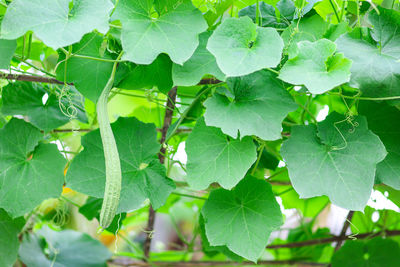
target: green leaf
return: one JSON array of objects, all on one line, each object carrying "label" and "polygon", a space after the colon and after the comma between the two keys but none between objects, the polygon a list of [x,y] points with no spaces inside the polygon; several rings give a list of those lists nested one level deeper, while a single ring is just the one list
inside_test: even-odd
[{"label": "green leaf", "polygon": [[[135,118],[124,118],[120,117],[112,126],[118,149],[121,162],[122,176],[122,187],[120,203],[118,211],[123,212],[139,208],[148,197],[153,207],[157,209],[162,206],[175,186],[172,180],[166,178],[165,170],[164,166],[160,164],[155,156],[158,152],[160,147],[156,138],[156,130],[154,124],[145,124],[139,121]],[[82,139],[82,143],[84,150],[74,158],[68,170],[66,179],[68,187],[75,190],[97,198],[102,198],[104,194],[105,180],[105,161],[99,129],[85,135]]]},{"label": "green leaf", "polygon": [[[276,8],[275,7],[264,2],[259,2],[259,18],[261,22],[261,26],[264,27],[285,28],[289,26],[294,17],[296,9],[294,3],[290,0],[282,0],[277,3]],[[250,17],[256,24],[256,4],[253,5],[246,7],[239,11],[239,17],[246,16]]]},{"label": "green leaf", "polygon": [[281,138],[281,125],[283,120],[289,112],[294,111],[297,107],[289,93],[285,89],[283,82],[279,81],[273,73],[266,70],[262,70],[249,75],[235,78],[229,78],[227,81],[229,93],[221,94],[217,92],[213,97],[207,100],[204,104],[206,111],[204,116],[207,125],[221,128],[224,133],[236,138],[240,133],[240,137],[255,135],[265,140],[275,140]]},{"label": "green leaf", "polygon": [[201,79],[204,75],[208,74],[212,75],[221,81],[225,81],[225,75],[221,71],[218,66],[215,58],[206,48],[207,43],[209,38],[211,34],[210,32],[203,32],[199,37],[199,45],[191,58],[182,65],[174,64],[172,70],[174,85],[183,86],[189,86],[196,85]]},{"label": "green leaf", "polygon": [[211,256],[214,254],[219,252],[225,255],[231,259],[235,261],[240,262],[244,259],[231,251],[229,249],[227,246],[211,246],[207,238],[206,233],[204,219],[202,215],[200,213],[199,222],[200,230],[200,234],[202,242],[202,246],[204,253]]},{"label": "green leaf", "polygon": [[109,14],[113,7],[112,3],[108,0],[88,1],[78,0],[74,0],[74,5],[72,9],[69,8],[71,0],[16,0],[9,4],[1,26],[1,37],[5,39],[15,39],[23,35],[28,31],[33,31],[37,37],[43,41],[46,45],[55,49],[73,44],[80,41],[83,35],[96,29],[100,32],[105,34],[109,28],[108,24]]},{"label": "green leaf", "polygon": [[374,182],[376,164],[384,159],[386,152],[384,146],[377,136],[368,129],[365,117],[359,116],[352,118],[346,118],[336,113],[331,113],[326,119],[317,125],[297,126],[292,128],[291,137],[282,144],[281,154],[286,162],[293,186],[302,199],[326,194],[334,204],[350,210],[362,210],[369,199]]},{"label": "green leaf", "polygon": [[226,245],[231,251],[243,257],[255,262],[261,255],[267,244],[270,233],[281,226],[283,222],[280,208],[272,192],[271,187],[268,182],[251,177],[242,180],[232,191],[221,189],[213,190],[202,209],[202,214],[204,218],[207,238],[211,245],[216,246],[222,246]]},{"label": "green leaf", "polygon": [[375,97],[383,97],[396,96],[400,95],[400,51],[399,47],[400,39],[400,32],[397,30],[400,26],[400,16],[397,11],[379,8],[381,15],[378,16],[373,10],[369,16],[370,21],[375,28],[370,32],[376,43],[371,43],[359,38],[358,33],[360,29],[356,29],[350,34],[344,35],[336,40],[338,51],[343,52],[345,56],[353,61],[351,72],[351,76],[350,85],[361,90],[364,96]]},{"label": "green leaf", "polygon": [[313,42],[318,40],[322,38],[328,28],[329,24],[324,21],[320,16],[314,14],[314,16],[303,18],[299,21],[297,20],[292,23],[289,27],[284,30],[281,36],[284,41],[285,45],[285,52],[293,51],[297,51],[297,43],[301,41],[308,41]]},{"label": "green leaf", "polygon": [[59,152],[55,144],[43,144],[38,142],[43,138],[39,130],[23,120],[12,118],[0,131],[0,171],[0,208],[4,208],[12,217],[17,217],[25,214],[33,209],[43,201],[49,198],[57,198],[61,194],[64,178],[63,173],[66,161]]},{"label": "green leaf", "polygon": [[[100,213],[102,205],[103,200],[98,198],[88,197],[84,205],[82,205],[79,209],[79,213],[80,213],[85,216],[85,218],[89,220],[93,220],[95,217],[99,222],[100,220]],[[119,228],[122,223],[122,222],[126,217],[126,213],[121,213],[116,215],[108,228],[106,228],[107,231],[112,233],[116,233],[119,229]]]},{"label": "green leaf", "polygon": [[279,78],[289,83],[297,85],[305,85],[310,92],[314,94],[321,94],[349,81],[350,77],[351,60],[344,58],[343,54],[339,53],[335,54],[336,44],[326,39],[321,39],[315,42],[303,41],[297,43],[297,51],[293,50],[289,51],[289,59],[285,64],[280,71]]},{"label": "green leaf", "polygon": [[214,32],[208,41],[207,48],[215,57],[219,67],[226,76],[240,76],[248,74],[264,68],[272,67],[276,67],[280,61],[283,47],[283,41],[275,29],[271,28],[262,28],[255,25],[249,17],[242,17],[240,18],[227,18]]},{"label": "green leaf", "polygon": [[125,89],[132,90],[145,89],[143,88],[151,89],[157,87],[161,92],[166,93],[173,87],[172,76],[172,63],[168,56],[164,54],[160,54],[150,65],[137,65],[130,71],[126,75],[123,80],[119,83],[118,87]]},{"label": "green leaf", "polygon": [[398,256],[400,252],[399,244],[393,240],[389,239],[384,239],[380,237],[375,238],[368,241],[355,240],[357,241],[347,241],[342,248],[335,253],[332,258],[332,267],[355,267],[374,266],[397,267],[399,262],[398,261]]},{"label": "green leaf", "polygon": [[140,0],[134,1],[124,0],[120,0],[114,14],[113,19],[120,20],[122,24],[122,33],[121,37],[122,43],[125,52],[123,59],[129,60],[138,64],[151,64],[161,52],[168,54],[172,61],[178,64],[182,64],[191,57],[199,44],[198,35],[207,29],[207,24],[203,18],[200,11],[193,6],[190,0],[183,0],[176,4],[172,10],[168,10],[161,14],[152,14],[153,0]]},{"label": "green leaf", "polygon": [[0,39],[0,69],[8,69],[10,65],[10,62],[16,49],[17,45],[17,44],[16,40],[8,40]]},{"label": "green leaf", "polygon": [[66,266],[99,267],[107,267],[106,261],[111,258],[112,254],[106,247],[97,240],[92,238],[87,234],[81,233],[71,230],[65,230],[58,232],[52,230],[46,226],[33,234],[25,236],[20,247],[19,254],[21,261],[29,267],[39,267],[48,266],[61,267]]},{"label": "green leaf", "polygon": [[255,161],[257,157],[256,148],[251,137],[245,137],[241,139],[231,139],[222,133],[220,129],[213,127],[206,126],[203,118],[199,118],[192,132],[187,139],[185,149],[188,157],[187,168],[187,178],[188,182],[192,188],[201,189],[206,189],[210,183],[217,182],[224,188],[229,189],[235,186],[239,181],[243,179],[246,173]]},{"label": "green leaf", "polygon": [[0,242],[0,266],[9,267],[13,266],[17,259],[19,244],[18,235],[20,231],[19,227],[17,226],[16,221],[11,218],[3,209],[0,209],[0,237],[1,235]]},{"label": "green leaf", "polygon": [[362,101],[359,105],[359,110],[360,114],[365,115],[368,121],[369,129],[379,136],[379,137],[385,146],[388,154],[384,160],[377,165],[376,177],[382,182],[396,189],[400,190],[400,114],[400,110],[385,103],[375,103],[371,101]]},{"label": "green leaf", "polygon": [[[1,112],[6,115],[25,115],[33,125],[46,132],[50,131],[69,122],[73,116],[83,122],[87,122],[84,106],[84,98],[72,87],[61,89],[57,93],[50,93],[51,89],[40,84],[28,82],[20,82],[10,83],[10,84],[3,88],[2,99],[3,97],[3,105]],[[61,99],[61,106],[59,99],[63,89],[65,94]],[[48,97],[44,104],[42,100],[47,93]]]},{"label": "green leaf", "polygon": [[[86,97],[96,103],[111,74],[113,64],[114,63],[75,57],[69,58],[65,67],[65,54],[61,52],[59,54],[59,61],[60,63],[57,69],[57,78],[63,82],[66,77],[66,82],[72,82],[78,91],[82,93]],[[112,57],[107,50],[102,55],[101,50],[103,41],[102,37],[95,33],[91,33],[84,36],[80,42],[72,46],[72,52],[81,55],[107,59],[112,59]],[[67,70],[66,76],[65,74],[65,70]]]}]

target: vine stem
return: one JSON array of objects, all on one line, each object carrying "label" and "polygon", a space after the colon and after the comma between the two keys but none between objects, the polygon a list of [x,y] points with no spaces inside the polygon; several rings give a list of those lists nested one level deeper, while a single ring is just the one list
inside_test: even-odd
[{"label": "vine stem", "polygon": [[213,87],[212,85],[211,87],[209,87],[200,92],[192,102],[190,105],[183,113],[180,117],[179,119],[170,133],[166,138],[166,142],[174,135],[178,128],[185,118],[189,112],[199,100],[204,94],[210,91]]},{"label": "vine stem", "polygon": [[[110,225],[116,213],[118,207],[120,195],[122,175],[118,150],[108,116],[107,104],[108,102],[108,97],[113,87],[117,66],[117,62],[115,62],[109,79],[98,100],[96,109],[104,153],[106,169],[106,181],[104,197],[100,214],[100,230],[105,229]],[[118,59],[122,57],[123,51],[118,55]]]},{"label": "vine stem", "polygon": [[331,92],[328,94],[335,95],[342,96],[342,97],[350,99],[362,100],[369,101],[380,101],[391,100],[395,100],[400,99],[400,96],[382,97],[366,97],[354,96],[350,96],[342,95],[338,93]]},{"label": "vine stem", "polygon": [[[349,211],[349,212],[344,223],[343,227],[339,236],[345,236],[346,232],[350,225],[352,218],[354,214],[354,211]],[[340,241],[338,241],[336,245],[335,250],[336,251],[340,248],[343,242],[341,239]]]},{"label": "vine stem", "polygon": [[[177,93],[177,87],[174,87],[169,91],[168,96],[168,100],[165,113],[164,118],[163,126],[161,130],[162,135],[160,139],[161,147],[160,151],[158,155],[160,163],[164,165],[166,148],[165,144],[169,141],[166,139],[167,133],[172,121],[173,112],[174,110]],[[147,226],[145,231],[146,235],[146,239],[144,243],[144,258],[145,262],[149,258],[152,238],[152,233],[154,230],[154,225],[156,213],[150,204]]]},{"label": "vine stem", "polygon": [[307,262],[288,260],[272,260],[258,261],[257,263],[246,261],[241,262],[227,261],[165,261],[163,262],[161,261],[149,263],[135,261],[129,258],[119,258],[109,261],[110,264],[120,266],[132,266],[141,267],[164,266],[186,267],[203,266],[238,266],[261,265],[293,265],[306,267],[317,266],[329,266],[325,263]]}]

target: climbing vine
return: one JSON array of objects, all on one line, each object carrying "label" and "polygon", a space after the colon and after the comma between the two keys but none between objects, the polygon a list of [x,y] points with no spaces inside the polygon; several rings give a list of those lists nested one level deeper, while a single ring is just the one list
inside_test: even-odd
[{"label": "climbing vine", "polygon": [[[0,266],[211,266],[232,265],[367,266],[398,266],[400,223],[400,55],[400,5],[398,0],[294,0],[135,0],[0,0]],[[348,212],[334,218],[338,228],[329,214],[339,210]],[[378,197],[387,204],[379,206]]]}]

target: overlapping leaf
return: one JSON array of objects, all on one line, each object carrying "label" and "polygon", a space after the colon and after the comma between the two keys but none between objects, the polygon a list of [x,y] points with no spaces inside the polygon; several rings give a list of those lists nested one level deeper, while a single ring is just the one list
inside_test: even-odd
[{"label": "overlapping leaf", "polygon": [[[161,146],[157,143],[155,126],[152,124],[145,124],[139,121],[135,118],[119,118],[112,126],[118,149],[121,162],[122,178],[122,188],[119,208],[119,212],[129,211],[138,208],[148,197],[155,210],[163,205],[170,193],[174,188],[174,183],[165,176],[165,167],[159,163],[156,156]],[[84,136],[82,142],[84,149],[80,154],[75,157],[68,170],[66,179],[68,187],[91,196],[98,198],[102,198],[104,194],[105,181],[106,177],[105,172],[105,161],[99,129]]]},{"label": "overlapping leaf", "polygon": [[320,94],[330,90],[350,80],[350,75],[351,61],[343,56],[340,52],[335,54],[336,44],[326,39],[321,39],[314,42],[304,41],[297,43],[297,49],[289,51],[289,59],[282,68],[279,75],[279,78],[291,84],[300,85],[304,84],[311,93],[316,94]]},{"label": "overlapping leaf", "polygon": [[278,204],[275,199],[270,186],[266,181],[257,179],[252,177],[248,177],[243,180],[231,191],[220,189],[212,191],[202,210],[202,214],[204,218],[206,233],[209,243],[214,246],[222,246],[226,245],[231,251],[239,255],[255,262],[261,255],[267,244],[270,233],[282,225],[282,215]]},{"label": "overlapping leaf", "polygon": [[121,34],[122,45],[125,51],[123,58],[138,64],[151,64],[161,52],[168,54],[172,61],[178,64],[182,64],[191,57],[199,44],[198,35],[207,29],[207,24],[203,18],[200,11],[193,6],[190,0],[185,0],[179,1],[162,12],[154,14],[152,9],[154,0],[139,0],[135,1],[121,0],[118,4],[114,14],[113,18],[122,22],[122,36]]},{"label": "overlapping leaf", "polygon": [[74,0],[72,9],[70,6],[70,0],[16,0],[10,3],[1,26],[1,38],[8,39],[15,39],[21,36],[30,30],[47,45],[55,49],[79,42],[83,35],[96,29],[102,33],[106,33],[109,28],[108,24],[109,16],[113,6],[110,0]]},{"label": "overlapping leaf", "polygon": [[[295,15],[296,8],[292,0],[280,0],[276,5],[276,9],[275,7],[264,2],[259,2],[259,19],[263,27],[285,28],[290,25],[290,23],[293,19]],[[256,24],[256,8],[257,10],[256,3],[243,9],[239,11],[239,16],[249,16]]]},{"label": "overlapping leaf", "polygon": [[12,58],[17,46],[17,42],[14,40],[10,40],[0,39],[0,69],[8,69]]},{"label": "overlapping leaf", "polygon": [[346,118],[336,113],[332,113],[326,119],[317,125],[297,126],[292,128],[291,137],[283,143],[281,153],[287,164],[290,178],[295,189],[302,199],[326,194],[334,204],[350,210],[362,210],[369,199],[374,182],[376,165],[385,158],[387,152],[379,138],[368,129],[365,117]]},{"label": "overlapping leaf", "polygon": [[112,255],[110,251],[102,244],[98,240],[94,239],[87,234],[78,232],[71,230],[65,230],[57,232],[46,226],[30,236],[25,236],[20,247],[19,255],[22,262],[28,266],[36,267],[47,266],[55,266],[59,267],[66,266],[82,266],[103,267],[107,266],[106,262]]},{"label": "overlapping leaf", "polygon": [[377,134],[384,144],[388,153],[385,159],[377,165],[376,177],[382,182],[396,189],[400,190],[400,115],[400,111],[396,108],[384,103],[361,102],[359,106],[359,112],[367,117],[369,128],[376,134]]},{"label": "overlapping leaf", "polygon": [[350,84],[354,87],[358,88],[362,91],[364,96],[377,97],[381,97],[396,96],[400,95],[400,51],[399,47],[400,39],[400,15],[397,11],[380,8],[380,16],[373,10],[369,16],[370,21],[374,27],[370,34],[376,43],[372,43],[362,39],[359,35],[360,29],[354,30],[351,34],[343,35],[336,41],[339,52],[343,52],[345,56],[353,61]]},{"label": "overlapping leaf", "polygon": [[206,189],[210,183],[217,182],[224,188],[229,189],[235,186],[239,181],[243,179],[246,173],[255,161],[257,156],[256,151],[256,147],[253,142],[251,137],[245,137],[241,140],[237,139],[231,139],[222,133],[220,129],[213,127],[206,126],[203,118],[200,118],[186,142],[186,152],[188,157],[187,168],[187,179],[191,187],[198,189]]},{"label": "overlapping leaf", "polygon": [[43,138],[41,132],[36,128],[22,120],[13,118],[0,131],[0,172],[0,208],[4,208],[12,217],[18,217],[32,210],[44,200],[50,198],[57,197],[61,194],[64,177],[63,173],[66,161],[59,152],[55,144],[43,144],[38,142]]},{"label": "overlapping leaf", "polygon": [[271,28],[262,28],[255,25],[249,17],[243,17],[239,18],[228,18],[215,30],[208,41],[207,48],[215,57],[219,67],[225,75],[229,77],[246,75],[264,68],[275,67],[280,61],[283,48],[283,41],[275,29]]},{"label": "overlapping leaf", "polygon": [[172,63],[168,56],[164,54],[160,54],[151,64],[147,65],[136,65],[124,75],[124,77],[118,85],[119,88],[127,89],[132,90],[145,89],[143,88],[151,89],[156,86],[161,92],[166,93],[173,87],[172,76]]},{"label": "overlapping leaf", "polygon": [[210,32],[204,32],[199,36],[200,42],[198,47],[191,58],[182,65],[174,64],[172,70],[174,85],[185,86],[189,86],[196,85],[201,79],[204,75],[209,74],[215,77],[220,80],[225,80],[225,75],[221,71],[218,66],[215,58],[206,48],[207,43],[209,38],[211,34]]},{"label": "overlapping leaf", "polygon": [[293,50],[296,51],[297,47],[297,43],[301,41],[308,41],[313,42],[321,39],[324,35],[328,28],[329,24],[324,21],[320,16],[314,14],[314,16],[302,18],[300,21],[295,21],[287,28],[283,32],[281,36],[284,41],[285,45],[285,51],[288,52]]},{"label": "overlapping leaf", "polygon": [[[65,62],[65,54],[60,52],[59,61],[60,63],[57,69],[57,78],[62,81],[66,78],[66,82],[72,82],[77,89],[79,91],[86,97],[94,102],[96,102],[108,80],[112,71],[113,63],[96,60],[74,57],[69,58],[67,62]],[[76,53],[80,55],[101,58],[108,60],[112,59],[112,57],[108,51],[101,52],[103,38],[95,33],[91,33],[84,36],[81,41],[72,47],[72,53]]]},{"label": "overlapping leaf", "polygon": [[9,267],[13,266],[13,265],[17,259],[19,244],[18,235],[20,231],[19,226],[17,220],[13,220],[3,209],[0,209],[0,237],[1,235],[0,242],[0,266]]},{"label": "overlapping leaf", "polygon": [[398,244],[396,241],[388,239],[384,239],[380,237],[377,237],[368,241],[357,240],[353,241],[347,241],[344,245],[340,250],[336,252],[332,258],[332,267],[355,267],[374,266],[397,267],[399,262],[398,261],[398,256],[400,253],[400,249]]},{"label": "overlapping leaf", "polygon": [[[55,93],[50,93],[51,90],[39,84],[28,82],[14,82],[3,88],[2,98],[3,100],[3,105],[1,109],[1,112],[6,115],[22,115],[26,116],[32,124],[38,128],[47,132],[52,130],[69,122],[74,117],[84,122],[87,122],[87,118],[84,110],[83,97],[72,87],[65,88],[65,95],[63,96],[56,95]],[[43,98],[47,93],[48,97],[45,103],[43,103]],[[57,93],[60,94],[62,89]]]},{"label": "overlapping leaf", "polygon": [[204,104],[206,108],[205,121],[207,125],[220,128],[224,133],[237,138],[240,132],[240,137],[255,135],[266,140],[275,140],[281,138],[281,126],[282,120],[286,117],[289,112],[294,111],[297,107],[290,95],[286,91],[283,83],[276,78],[276,75],[269,71],[263,70],[249,75],[235,78],[230,78],[227,80],[228,86],[228,91],[223,94],[215,93],[213,97],[207,100]]}]

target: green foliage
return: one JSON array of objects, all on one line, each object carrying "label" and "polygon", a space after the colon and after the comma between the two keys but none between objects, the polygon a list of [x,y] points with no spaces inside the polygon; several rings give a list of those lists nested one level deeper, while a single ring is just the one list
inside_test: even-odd
[{"label": "green foliage", "polygon": [[268,71],[263,70],[249,75],[235,78],[229,78],[227,81],[228,89],[224,90],[221,88],[220,92],[216,92],[213,97],[208,99],[204,104],[206,108],[205,119],[207,125],[218,127],[226,134],[230,135],[234,138],[255,135],[265,140],[275,140],[281,138],[281,127],[282,121],[287,115],[291,111],[295,110],[296,106],[290,95],[286,91],[283,83],[276,78],[276,75]]},{"label": "green foliage", "polygon": [[193,188],[203,189],[213,182],[217,182],[223,187],[229,189],[233,187],[240,181],[256,159],[256,148],[251,138],[247,137],[241,139],[232,139],[222,133],[220,129],[206,125],[202,117],[197,122],[192,133],[187,140],[186,145],[186,152],[188,156],[187,173],[188,171],[188,181]]},{"label": "green foliage", "polygon": [[15,40],[8,40],[0,39],[0,69],[5,69],[9,68],[10,62],[13,55],[17,46],[17,44]]},{"label": "green foliage", "polygon": [[345,245],[336,253],[332,259],[332,267],[342,267],[380,266],[384,265],[389,267],[393,267],[398,266],[398,257],[400,250],[398,243],[389,239],[385,239],[378,237],[367,242],[361,241],[347,241]]},{"label": "green foliage", "polygon": [[54,197],[59,197],[62,189],[62,185],[64,181],[63,172],[65,165],[65,161],[54,144],[48,144],[38,143],[44,138],[39,130],[30,124],[18,119],[12,118],[0,131],[0,152],[2,156],[0,160],[0,182],[1,186],[0,197],[0,207],[4,209],[13,217],[19,217],[32,210],[44,200]]},{"label": "green foliage", "polygon": [[[118,211],[121,212],[137,209],[142,204],[145,199],[149,198],[154,208],[156,209],[163,205],[171,191],[175,188],[172,181],[165,177],[165,168],[156,160],[155,155],[159,149],[159,145],[156,140],[156,134],[154,125],[150,124],[145,124],[134,118],[119,118],[118,121],[112,124],[113,131],[116,141],[121,161],[122,177],[122,185],[121,198]],[[98,198],[102,198],[104,194],[106,174],[105,173],[104,154],[99,131],[97,130],[88,134],[82,139],[82,143],[84,150],[74,159],[69,168],[66,179],[68,187],[91,196]]]},{"label": "green foliage", "polygon": [[280,60],[283,47],[283,42],[276,30],[271,28],[264,28],[256,26],[247,16],[240,18],[228,18],[217,28],[208,41],[207,48],[216,58],[217,64],[224,74],[229,77],[246,75],[261,69],[271,67],[276,67]]},{"label": "green foliage", "polygon": [[6,267],[14,266],[13,265],[17,258],[18,249],[19,245],[18,234],[20,231],[17,220],[13,220],[7,213],[7,212],[0,208],[0,234],[2,237],[0,240],[0,265]]},{"label": "green foliage", "polygon": [[105,261],[111,258],[111,253],[99,241],[92,238],[88,235],[71,230],[67,230],[56,232],[45,226],[33,235],[24,237],[19,252],[20,258],[26,265],[34,267],[51,266],[84,266],[103,267],[107,266]]},{"label": "green foliage", "polygon": [[[306,126],[297,126],[293,128],[291,138],[284,143],[281,150],[282,155],[288,165],[289,174],[295,190],[304,198],[327,195],[333,203],[347,209],[354,210],[362,210],[368,201],[372,187],[374,183],[376,164],[383,160],[386,155],[386,150],[379,138],[368,129],[366,119],[360,116],[346,118],[336,113],[332,113],[327,119],[316,126],[312,125]],[[309,160],[304,163],[304,156]],[[314,186],[309,186],[311,182]]]},{"label": "green foliage", "polygon": [[289,51],[289,59],[282,68],[280,72],[279,78],[291,84],[305,85],[310,92],[314,94],[320,94],[330,90],[350,80],[350,73],[351,61],[348,59],[343,57],[343,54],[337,53],[334,55],[336,49],[336,45],[330,41],[325,39],[321,39],[315,42],[302,41],[297,44],[297,49],[295,50]]},{"label": "green foliage", "polygon": [[1,38],[8,39],[15,39],[23,35],[28,31],[33,31],[46,45],[55,49],[76,43],[81,39],[83,35],[96,29],[102,33],[108,32],[108,16],[113,6],[109,0],[89,1],[77,0],[73,1],[74,6],[71,10],[69,9],[70,0],[16,0],[11,3],[8,8],[1,26]]},{"label": "green foliage", "polygon": [[[46,132],[50,131],[69,122],[72,118],[76,118],[83,122],[88,122],[83,104],[83,98],[73,87],[59,88],[55,88],[57,92],[52,92],[52,89],[38,84],[34,84],[27,82],[15,82],[3,88],[3,92],[2,96],[3,100],[3,105],[1,109],[1,112],[6,115],[26,115],[31,123],[38,128]],[[47,94],[47,101],[43,104],[43,98]]]},{"label": "green foliage", "polygon": [[278,204],[275,199],[270,186],[267,182],[251,177],[248,177],[243,180],[231,191],[220,189],[216,190],[211,193],[202,210],[205,222],[205,227],[207,238],[211,245],[216,246],[226,245],[233,252],[241,256],[256,262],[262,253],[267,244],[270,233],[281,226],[282,222],[282,215]]},{"label": "green foliage", "polygon": [[154,61],[160,53],[167,53],[173,62],[178,64],[182,64],[190,58],[198,45],[198,35],[207,29],[206,23],[203,18],[199,10],[194,7],[189,0],[183,0],[176,3],[173,8],[168,10],[164,13],[152,13],[153,0],[141,0],[135,1],[121,0],[118,5],[114,14],[113,18],[121,21],[123,27],[121,37],[122,45],[126,53],[123,58],[139,64],[149,64]]},{"label": "green foliage", "polygon": [[[145,264],[180,266],[181,261],[191,265],[246,265],[248,261],[276,264],[351,266],[397,266],[399,253],[400,203],[400,1],[257,0],[44,0],[0,0],[0,266],[119,266],[122,255],[127,265]],[[347,217],[335,213],[336,205],[351,210]]]}]

